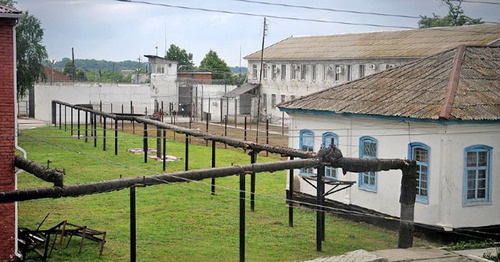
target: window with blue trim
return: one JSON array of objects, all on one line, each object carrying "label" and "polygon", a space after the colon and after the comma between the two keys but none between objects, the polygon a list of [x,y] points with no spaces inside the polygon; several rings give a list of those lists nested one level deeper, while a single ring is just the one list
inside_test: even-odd
[{"label": "window with blue trim", "polygon": [[486,203],[490,203],[491,199],[490,197],[491,187],[490,183],[491,175],[491,152],[492,148],[484,145],[476,145],[465,148],[464,171],[464,204]]},{"label": "window with blue trim", "polygon": [[[310,130],[301,130],[300,132],[299,145],[300,150],[305,151],[314,151],[314,134],[315,133]],[[313,168],[303,168],[299,171],[304,174],[311,175],[313,174]]]},{"label": "window with blue trim", "polygon": [[418,167],[417,174],[418,172],[417,187],[416,201],[423,203],[428,203],[429,172],[430,147],[422,143],[415,142],[417,143],[409,143],[409,154],[408,158],[416,161]]},{"label": "window with blue trim", "polygon": [[[359,148],[360,158],[377,158],[377,141],[374,137],[365,136],[360,138]],[[376,192],[377,188],[377,172],[365,172],[359,174],[359,188],[368,190]]]},{"label": "window with blue trim", "polygon": [[[327,132],[322,134],[322,147],[325,148],[329,147],[332,143],[333,140],[335,146],[338,147],[338,135],[332,132]],[[337,179],[337,173],[335,168],[329,167],[325,167],[325,176],[330,177],[334,179]]]}]

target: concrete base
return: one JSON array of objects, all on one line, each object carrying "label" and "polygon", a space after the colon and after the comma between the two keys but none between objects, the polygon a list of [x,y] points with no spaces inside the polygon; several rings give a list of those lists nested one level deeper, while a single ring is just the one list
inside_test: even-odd
[{"label": "concrete base", "polygon": [[361,250],[356,250],[345,254],[340,256],[322,258],[306,261],[304,262],[383,262],[388,260],[386,259],[385,259],[375,254],[369,252],[365,250],[359,249]]},{"label": "concrete base", "polygon": [[491,260],[489,260],[482,258],[483,254],[489,252],[494,255],[496,251],[494,248],[486,249],[477,249],[457,251],[448,251],[441,249],[430,247],[418,247],[420,248],[397,249],[380,250],[371,252],[360,250],[353,251],[340,256],[328,257],[311,260],[304,262],[379,262],[383,261],[394,262],[412,261],[427,262],[452,262],[456,261],[469,262],[473,261],[486,262]]},{"label": "concrete base", "polygon": [[31,118],[18,118],[18,121],[19,129],[30,129],[38,127],[49,125],[44,121]]},{"label": "concrete base", "polygon": [[452,252],[440,249],[434,248],[419,247],[419,248],[398,249],[380,250],[371,252],[387,259],[387,261],[418,261],[427,262],[436,261],[440,262],[463,261],[476,261]]}]

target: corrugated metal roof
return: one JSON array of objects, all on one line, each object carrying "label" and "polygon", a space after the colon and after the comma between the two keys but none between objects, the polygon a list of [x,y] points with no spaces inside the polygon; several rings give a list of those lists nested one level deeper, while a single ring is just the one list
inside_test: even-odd
[{"label": "corrugated metal roof", "polygon": [[[444,101],[452,93],[449,117],[444,118],[454,120],[500,120],[500,46],[467,46],[464,51],[462,63],[458,67],[458,80],[455,84],[450,80],[453,75],[453,67],[457,61],[456,57],[460,48],[456,48],[422,59],[350,82],[329,88],[313,94],[277,105],[285,110],[292,110],[325,111],[337,113],[346,113],[381,116],[391,116],[424,119],[439,119],[441,112],[446,105]],[[454,93],[446,92],[450,87],[456,89]]]},{"label": "corrugated metal roof", "polygon": [[[442,27],[438,28],[380,32],[313,36],[291,37],[268,47],[264,51],[264,60],[325,60],[348,59],[379,58],[422,58],[462,45],[485,45],[500,38],[500,25],[494,24],[482,24],[469,26],[453,27]],[[260,50],[244,58],[248,60],[260,59]]]},{"label": "corrugated metal roof", "polygon": [[232,98],[233,98],[237,97],[254,89],[260,85],[257,84],[246,83],[241,86],[234,89],[224,94],[223,97]]}]

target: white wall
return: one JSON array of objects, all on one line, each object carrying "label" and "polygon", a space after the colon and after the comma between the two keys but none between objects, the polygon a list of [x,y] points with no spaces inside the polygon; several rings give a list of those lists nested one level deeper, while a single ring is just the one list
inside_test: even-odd
[{"label": "white wall", "polygon": [[[195,88],[196,97],[193,97],[193,101],[197,99],[197,117],[200,117],[202,112],[210,112],[212,121],[215,122],[219,122],[221,119],[221,106],[222,108],[222,118],[227,114],[234,117],[235,111],[235,99],[231,98],[227,99],[222,97],[226,93],[238,87],[234,85],[201,84],[198,84]],[[232,121],[232,117],[229,117],[228,121]],[[239,115],[239,109],[238,112]]]},{"label": "white wall", "polygon": [[[359,137],[364,136],[371,136],[378,140],[378,158],[408,158],[408,144],[414,142],[420,142],[430,146],[429,195],[429,200],[427,204],[417,202],[415,209],[415,221],[428,224],[450,227],[470,227],[500,224],[500,180],[494,178],[500,168],[498,148],[500,148],[500,124],[454,125],[446,125],[426,123],[410,123],[399,121],[393,121],[304,114],[292,114],[291,129],[289,141],[289,147],[299,148],[299,132],[303,129],[309,129],[315,133],[315,152],[321,147],[321,135],[328,131],[336,133],[339,137],[339,146],[344,156],[353,157],[359,157]],[[359,188],[358,173],[349,173],[345,176],[338,170],[338,176],[340,180],[356,181],[355,185],[350,189],[328,196],[328,198],[347,204],[356,205],[394,216],[399,216],[399,203],[401,172],[397,171],[378,172],[377,191],[371,192]],[[491,195],[493,203],[474,206],[464,206],[462,202],[463,190],[463,182],[464,148],[476,144],[482,144],[493,147],[492,155],[491,178],[492,190]],[[312,195],[316,194],[316,190],[301,180],[299,186],[301,191]]]},{"label": "white wall", "polygon": [[[260,89],[260,94],[267,93],[267,108],[263,108],[262,114],[268,116],[276,121],[280,121],[282,115],[278,108],[272,108],[271,101],[272,94],[277,95],[277,103],[281,103],[281,95],[285,95],[285,101],[290,101],[292,95],[297,98],[337,85],[347,82],[347,65],[351,66],[351,81],[360,78],[359,65],[365,65],[365,76],[383,71],[389,67],[406,63],[415,59],[344,59],[340,60],[324,61],[316,60],[294,61],[289,60],[271,61],[264,61],[267,68],[267,73],[266,77],[262,79],[262,85]],[[252,83],[259,83],[260,61],[252,60],[248,60],[248,81]],[[292,69],[294,65],[301,66],[305,66],[306,70],[305,79],[301,79],[301,70],[295,70],[296,75],[295,79],[291,79]],[[339,66],[344,69],[339,75],[339,79],[335,81],[335,66]],[[279,69],[274,80],[272,77],[272,65],[276,65]],[[286,65],[286,76],[284,80],[281,79],[282,72],[281,65]],[[313,80],[313,65],[316,65],[316,78]],[[253,65],[257,66],[257,74],[255,77],[252,69]]]},{"label": "white wall", "polygon": [[[152,100],[156,99],[158,101],[164,101],[164,108],[169,108],[168,107],[169,103],[174,103],[176,106],[178,103],[178,94],[179,96],[178,88],[178,84],[176,81],[176,75],[166,74],[151,74],[151,81],[150,88],[151,96]],[[168,111],[167,109],[164,111]]]},{"label": "white wall", "polygon": [[65,83],[58,85],[36,84],[34,88],[35,92],[35,118],[49,122],[51,121],[51,100],[58,100],[72,104],[86,104],[90,103],[94,104],[94,108],[98,109],[99,102],[103,100],[103,111],[110,112],[110,103],[114,103],[113,112],[120,112],[122,103],[126,106],[125,112],[129,112],[130,108],[130,101],[133,101],[134,108],[136,113],[143,113],[146,107],[151,108],[150,86],[146,85],[124,84],[102,83],[103,84],[84,83]]},{"label": "white wall", "polygon": [[[500,129],[500,124],[494,125],[461,125],[449,126],[447,129],[447,134],[443,142],[446,147],[443,156],[444,160],[448,160],[448,164],[443,171],[447,176],[441,176],[442,179],[440,187],[444,192],[442,192],[447,198],[442,210],[442,219],[441,223],[446,226],[458,227],[500,224],[500,181],[499,177],[500,169],[500,135],[498,132]],[[491,204],[465,205],[462,200],[463,195],[464,171],[464,148],[477,144],[486,145],[492,147],[491,164]]]},{"label": "white wall", "polygon": [[[170,103],[177,105],[179,101],[178,98],[179,94],[178,90],[177,75],[177,67],[178,63],[174,61],[167,60],[160,58],[156,58],[154,59],[148,58],[152,71],[151,78],[150,91],[152,100],[163,101],[164,105],[164,110],[168,113],[168,107]],[[177,111],[176,107],[173,108]]]}]

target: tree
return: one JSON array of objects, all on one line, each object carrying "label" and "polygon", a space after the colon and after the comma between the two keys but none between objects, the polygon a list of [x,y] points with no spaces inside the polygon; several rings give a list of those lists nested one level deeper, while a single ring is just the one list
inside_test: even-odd
[{"label": "tree", "polygon": [[14,7],[14,4],[18,3],[16,2],[18,1],[10,0],[0,0],[0,4],[3,5],[11,7]]},{"label": "tree", "polygon": [[200,69],[203,70],[211,71],[212,73],[212,78],[215,79],[226,79],[230,78],[231,74],[231,70],[227,65],[225,61],[219,58],[217,53],[215,51],[211,50],[210,50],[203,59],[200,64]]},{"label": "tree", "polygon": [[85,71],[84,71],[80,69],[78,71],[77,69],[76,76],[76,80],[80,82],[84,82],[88,80],[87,79],[86,76]]},{"label": "tree", "polygon": [[42,63],[42,61],[48,57],[45,47],[41,44],[43,37],[43,31],[40,20],[26,12],[25,13],[25,17],[21,18],[16,30],[17,37],[16,41],[17,55],[17,92],[18,97],[22,97],[32,88],[39,77],[45,75]]},{"label": "tree", "polygon": [[194,68],[193,57],[192,53],[187,53],[187,51],[173,44],[171,44],[165,56],[165,58],[169,60],[173,60],[178,62],[180,67],[180,70],[189,70]]},{"label": "tree", "polygon": [[71,60],[67,62],[66,62],[63,68],[63,73],[66,75],[70,76],[72,79],[74,70],[73,62]]},{"label": "tree", "polygon": [[[32,89],[35,83],[41,76],[45,78],[42,61],[48,57],[45,47],[41,43],[43,39],[43,31],[40,20],[26,12],[24,17],[20,19],[17,27],[16,28],[16,48],[17,52],[16,56],[17,70],[17,97],[20,98],[26,95],[28,90]],[[0,4],[6,5],[12,8],[16,1],[11,0],[0,0]]]},{"label": "tree", "polygon": [[461,6],[463,0],[441,0],[449,9],[448,15],[441,17],[433,13],[433,17],[421,16],[421,18],[418,22],[419,28],[443,27],[448,26],[457,26],[478,24],[482,24],[481,18],[472,18],[465,15],[463,10]]}]

